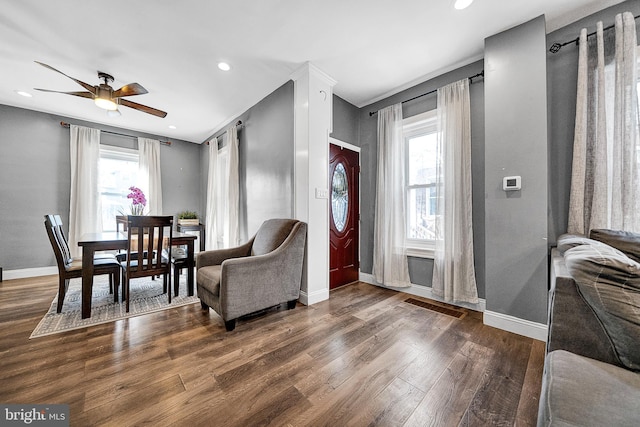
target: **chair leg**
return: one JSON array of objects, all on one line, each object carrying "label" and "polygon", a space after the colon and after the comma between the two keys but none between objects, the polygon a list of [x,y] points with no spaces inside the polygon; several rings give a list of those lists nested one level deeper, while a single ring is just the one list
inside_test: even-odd
[{"label": "chair leg", "polygon": [[109,276],[109,282],[110,292],[111,294],[114,293],[114,274],[110,273]]},{"label": "chair leg", "polygon": [[201,300],[200,303],[201,301],[201,306],[202,310],[207,310],[207,311],[209,310],[209,306]]},{"label": "chair leg", "polygon": [[119,301],[119,297],[118,292],[119,294],[120,280],[120,272],[118,271],[117,273],[113,273],[114,289],[114,303],[118,303]]},{"label": "chair leg", "polygon": [[[128,314],[130,307],[130,300],[129,296],[130,294],[130,290],[129,286],[130,284],[130,280],[128,276],[125,279],[123,288],[123,292],[126,296],[126,311]],[[123,294],[123,298],[125,297]]]},{"label": "chair leg", "polygon": [[236,323],[236,319],[231,319],[233,320],[226,320],[225,323],[225,327],[227,331],[232,331],[235,329]]},{"label": "chair leg", "polygon": [[295,308],[297,303],[297,300],[292,300],[287,302],[287,309],[290,310]]},{"label": "chair leg", "polygon": [[172,299],[171,280],[171,275],[169,271],[169,274],[165,274],[163,279],[166,283],[167,285],[168,303],[171,304]]},{"label": "chair leg", "polygon": [[57,313],[61,313],[62,308],[69,280],[65,279],[61,276],[59,276],[59,289],[57,307]]},{"label": "chair leg", "polygon": [[176,298],[179,294],[179,285],[180,269],[174,266],[174,291]]}]

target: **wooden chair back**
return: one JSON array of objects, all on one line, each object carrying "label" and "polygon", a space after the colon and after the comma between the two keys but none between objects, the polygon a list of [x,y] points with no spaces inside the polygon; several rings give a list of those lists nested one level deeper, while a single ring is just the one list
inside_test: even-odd
[{"label": "wooden chair back", "polygon": [[52,215],[53,219],[53,222],[55,226],[54,228],[59,238],[59,240],[63,254],[67,263],[71,263],[73,259],[69,245],[68,240],[64,233],[62,220],[60,215],[56,214]]},{"label": "wooden chair back", "polygon": [[70,254],[67,250],[68,246],[64,240],[64,235],[61,231],[61,225],[59,226],[55,217],[57,215],[45,215],[45,220],[44,222],[47,234],[56,258],[59,274],[64,274],[66,270],[65,266],[71,263],[71,259]]},{"label": "wooden chair back", "polygon": [[[170,250],[172,242],[173,216],[128,216],[127,223],[127,233],[129,242],[127,251],[126,276],[132,278],[162,275],[168,275],[171,269],[170,256]],[[139,255],[132,256],[135,252]]]}]

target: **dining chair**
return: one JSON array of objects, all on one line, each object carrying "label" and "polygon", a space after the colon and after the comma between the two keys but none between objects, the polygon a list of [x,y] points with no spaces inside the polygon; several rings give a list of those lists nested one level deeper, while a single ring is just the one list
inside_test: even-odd
[{"label": "dining chair", "polygon": [[[82,278],[82,261],[73,259],[69,247],[68,242],[62,228],[62,222],[59,215],[47,214],[44,219],[45,228],[54,252],[58,269],[59,281],[59,287],[57,307],[57,313],[61,312],[66,294],[69,284],[71,278]],[[110,288],[114,295],[114,302],[118,302],[118,290],[120,283],[121,265],[113,255],[109,256],[107,254],[94,257],[94,275],[101,275],[108,274],[109,278]]]},{"label": "dining chair", "polygon": [[[60,215],[55,213],[52,217],[52,222],[54,226],[54,230],[59,238],[58,240],[61,244],[63,253],[66,258],[72,258],[71,252],[66,235],[64,234],[63,223]],[[94,260],[101,259],[111,259],[109,260],[117,259],[115,254],[110,253],[96,253],[94,256]],[[109,275],[110,294],[114,293],[113,275]],[[114,298],[117,300],[117,293]]]},{"label": "dining chair", "polygon": [[188,256],[187,249],[181,247],[177,247],[171,249],[171,262],[173,266],[174,293],[175,297],[179,295],[179,282],[181,271],[185,268],[189,268]]},{"label": "dining chair", "polygon": [[[171,273],[170,250],[172,242],[173,216],[127,216],[127,232],[128,240],[126,260],[121,262],[123,269],[123,296],[126,301],[126,311],[129,312],[130,306],[130,280],[136,278],[163,275],[163,292],[168,294],[168,302],[171,303]],[[137,252],[138,256],[131,256]],[[145,254],[141,258],[140,254]]]}]

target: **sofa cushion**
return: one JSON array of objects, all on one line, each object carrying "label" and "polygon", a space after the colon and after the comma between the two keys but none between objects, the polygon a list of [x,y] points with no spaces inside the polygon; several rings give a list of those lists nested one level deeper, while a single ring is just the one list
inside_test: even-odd
[{"label": "sofa cushion", "polygon": [[560,350],[549,353],[546,357],[538,417],[538,426],[638,426],[638,402],[640,402],[640,374],[564,351]]},{"label": "sofa cushion", "polygon": [[292,219],[271,219],[264,222],[256,234],[252,247],[251,256],[263,255],[273,251],[279,247],[289,235],[293,227],[299,221]]},{"label": "sofa cushion", "polygon": [[577,246],[583,245],[594,244],[599,244],[600,242],[589,238],[583,235],[569,234],[563,234],[557,238],[557,249],[562,256],[567,250]]},{"label": "sofa cushion", "polygon": [[640,263],[634,261],[627,256],[622,252],[610,246],[603,243],[597,242],[597,244],[577,246],[566,251],[564,256],[566,265],[572,277],[580,284],[581,282],[591,284],[595,282],[603,284],[607,284],[625,289],[630,288],[640,292]]},{"label": "sofa cushion", "polygon": [[202,287],[208,290],[212,294],[218,296],[220,291],[221,265],[213,265],[200,268],[197,272],[197,284]]},{"label": "sofa cushion", "polygon": [[595,229],[590,231],[590,238],[607,244],[623,252],[630,258],[637,262],[640,262],[640,234],[621,230]]},{"label": "sofa cushion", "polygon": [[577,246],[565,252],[565,262],[570,273],[576,281],[580,293],[599,319],[613,345],[617,355],[623,365],[629,369],[640,370],[640,353],[637,348],[640,341],[640,264],[632,260],[620,251],[605,244]]}]

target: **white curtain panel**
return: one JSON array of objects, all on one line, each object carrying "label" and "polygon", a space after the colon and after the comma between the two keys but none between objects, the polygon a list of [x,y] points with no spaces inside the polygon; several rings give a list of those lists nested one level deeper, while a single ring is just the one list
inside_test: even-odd
[{"label": "white curtain panel", "polygon": [[139,166],[139,186],[146,196],[147,202],[146,212],[150,215],[162,215],[162,196],[161,173],[160,146],[160,142],[157,140],[138,137]]},{"label": "white curtain panel", "polygon": [[405,212],[406,200],[405,177],[405,147],[402,131],[402,104],[396,104],[378,111],[378,164],[375,212],[373,259],[373,274],[376,281],[386,286],[397,287],[411,287],[406,252],[406,221]]},{"label": "white curtain panel", "polygon": [[239,178],[238,155],[238,145],[239,145],[236,126],[232,126],[227,130],[228,140],[227,144],[228,148],[228,166],[226,169],[229,175],[226,181],[227,185],[225,189],[226,199],[226,209],[224,221],[224,247],[233,247],[239,245]]},{"label": "white curtain panel", "polygon": [[77,244],[82,235],[86,233],[100,232],[102,228],[101,202],[98,187],[98,180],[99,174],[98,170],[100,151],[100,130],[73,125],[70,125],[70,154],[71,176],[69,225],[69,245],[73,258],[80,258],[82,254],[81,248]]},{"label": "white curtain panel", "polygon": [[218,147],[218,138],[213,138],[209,143],[209,156],[208,171],[207,186],[206,209],[205,240],[205,245],[207,249],[218,249],[218,235],[216,223],[216,183],[217,169]]},{"label": "white curtain panel", "polygon": [[615,16],[615,31],[604,31],[602,22],[597,22],[596,37],[587,37],[587,29],[583,29],[580,34],[576,114],[568,227],[568,233],[588,235],[591,229],[604,228],[619,229],[640,232],[640,182],[638,178],[638,155],[640,148],[638,137],[637,54],[635,20],[630,12]]},{"label": "white curtain panel", "polygon": [[469,80],[465,79],[438,89],[437,100],[438,134],[438,149],[436,179],[437,198],[436,203],[436,239],[432,291],[446,301],[477,303],[478,299],[473,256],[471,148]]}]

